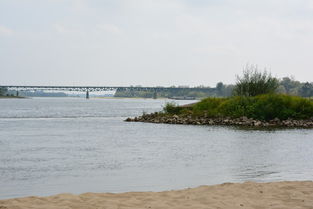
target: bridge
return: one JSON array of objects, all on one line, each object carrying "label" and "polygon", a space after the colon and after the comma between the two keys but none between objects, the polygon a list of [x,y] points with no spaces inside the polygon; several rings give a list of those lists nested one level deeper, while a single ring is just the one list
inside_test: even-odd
[{"label": "bridge", "polygon": [[153,91],[156,93],[161,91],[172,90],[187,90],[185,89],[192,90],[203,90],[207,89],[209,90],[210,88],[195,87],[189,88],[191,87],[153,87],[131,86],[127,87],[117,86],[31,86],[15,85],[17,86],[11,85],[0,85],[0,88],[5,88],[8,90],[16,91],[16,95],[17,97],[19,95],[19,91],[34,91],[38,90],[45,91],[71,91],[86,92],[86,99],[89,99],[89,93],[92,92],[108,91],[119,90],[129,90],[148,91]]}]

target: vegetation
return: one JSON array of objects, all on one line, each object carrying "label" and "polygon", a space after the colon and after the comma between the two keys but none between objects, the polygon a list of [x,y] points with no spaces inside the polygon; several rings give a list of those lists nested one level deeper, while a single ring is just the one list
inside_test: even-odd
[{"label": "vegetation", "polygon": [[7,93],[7,89],[2,87],[0,87],[0,96],[5,96]]},{"label": "vegetation", "polygon": [[[235,91],[235,95],[240,96],[238,95],[252,96],[256,95],[276,92],[277,93],[297,96],[306,97],[313,97],[313,83],[306,82],[304,83],[294,80],[294,78],[286,77],[279,79],[273,78],[270,74],[266,72],[261,73],[257,72],[256,78],[260,77],[260,75],[263,75],[263,80],[259,83],[264,83],[264,87],[254,90],[255,85],[253,82],[250,84],[249,91],[255,91],[250,93],[241,93],[246,91],[242,89],[248,89],[244,85],[250,82],[242,82],[246,76],[238,77],[237,83],[243,84],[241,88],[237,87],[235,90],[235,85],[226,85],[221,82],[218,82],[215,87],[201,87],[181,89],[174,88],[172,89],[159,91],[155,93],[154,90],[118,90],[114,96],[117,97],[129,97],[152,98],[156,97],[158,98],[191,97],[199,99],[210,97],[231,97]],[[253,71],[248,71],[247,74],[250,74],[249,78],[253,77]],[[268,79],[264,79],[264,74],[265,74]],[[250,80],[256,80],[255,78]]]},{"label": "vegetation", "polygon": [[220,105],[224,103],[227,99],[225,98],[207,98],[205,99],[204,99],[200,102],[195,104],[192,108],[193,115],[205,115],[208,117],[216,117],[221,116],[219,109]]},{"label": "vegetation", "polygon": [[227,98],[206,98],[190,107],[180,107],[171,103],[167,104],[164,108],[164,112],[168,114],[184,114],[188,113],[187,109],[189,109],[192,116],[222,117],[227,117],[236,118],[245,116],[249,118],[268,121],[277,118],[283,120],[290,118],[291,119],[307,119],[313,117],[313,101],[302,97],[284,95],[280,94],[265,94],[252,97],[238,96]]},{"label": "vegetation", "polygon": [[171,103],[167,103],[163,109],[164,113],[169,114],[181,114],[183,109],[184,109],[184,108],[180,106],[173,102],[169,102]]},{"label": "vegetation", "polygon": [[276,118],[283,120],[290,118],[293,119],[307,119],[313,116],[313,102],[307,99],[295,96],[282,95],[276,94],[266,94],[253,97],[234,97],[229,99],[219,106],[219,111],[223,116],[238,117],[245,116],[251,118],[262,120],[270,120]]},{"label": "vegetation", "polygon": [[[223,117],[237,118],[245,116],[246,117],[266,121],[277,118],[281,120],[292,119],[308,119],[313,117],[313,100],[297,96],[276,93],[278,90],[279,85],[286,85],[285,90],[288,89],[289,92],[300,83],[284,78],[280,84],[278,79],[272,77],[270,73],[266,72],[259,72],[256,66],[248,66],[244,71],[243,76],[238,78],[237,84],[236,84],[233,89],[234,96],[226,98],[214,98],[210,97],[202,100],[192,106],[182,107],[172,103],[167,104],[164,108],[164,114],[175,114],[197,116],[202,116],[214,118]],[[299,88],[299,92],[306,97],[313,95],[313,85],[309,83],[305,83]],[[217,91],[223,91],[223,83],[217,83]]]},{"label": "vegetation", "polygon": [[148,89],[146,90],[138,90],[134,89],[124,90],[119,90],[115,93],[114,97],[130,97],[151,98],[165,98],[182,97],[186,97],[203,98],[211,96],[217,96],[215,88],[204,87],[188,88],[181,88],[173,87],[165,90],[161,90],[156,92],[153,90]]},{"label": "vegetation", "polygon": [[241,96],[256,96],[256,95],[272,93],[276,92],[276,91],[279,86],[279,82],[277,78],[272,77],[270,73],[269,73],[265,70],[262,72],[258,71],[258,67],[254,65],[247,65],[244,70],[243,76],[241,77],[237,76],[237,82],[235,87],[234,88],[234,95]]},{"label": "vegetation", "polygon": [[52,92],[36,91],[20,91],[19,94],[20,96],[31,97],[66,97],[67,95],[66,93],[60,92]]}]

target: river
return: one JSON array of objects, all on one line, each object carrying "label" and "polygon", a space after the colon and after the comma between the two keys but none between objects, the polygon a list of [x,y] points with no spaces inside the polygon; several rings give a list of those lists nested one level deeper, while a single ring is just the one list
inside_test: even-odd
[{"label": "river", "polygon": [[[156,191],[187,188],[202,185],[209,185],[227,182],[235,182],[254,181],[261,182],[291,180],[313,180],[313,130],[305,129],[252,130],[233,127],[177,125],[123,122],[125,118],[161,110],[168,100],[138,99],[92,99],[88,100],[80,98],[32,98],[28,99],[0,99],[0,199],[35,195],[43,196],[61,193],[107,192]],[[181,104],[186,104],[193,101],[177,101]]]}]

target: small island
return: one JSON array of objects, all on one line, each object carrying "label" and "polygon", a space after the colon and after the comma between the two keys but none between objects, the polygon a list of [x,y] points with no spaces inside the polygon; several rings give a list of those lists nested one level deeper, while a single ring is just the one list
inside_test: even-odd
[{"label": "small island", "polygon": [[245,70],[242,77],[237,76],[237,82],[233,91],[233,96],[226,98],[218,98],[210,97],[193,104],[179,106],[174,103],[168,103],[163,109],[163,111],[149,114],[145,114],[141,116],[133,118],[128,118],[124,121],[133,122],[144,122],[157,123],[180,124],[203,125],[227,125],[253,127],[286,127],[309,128],[313,128],[313,103],[312,99],[289,95],[281,94],[276,93],[279,85],[279,80],[266,71],[260,72],[253,66]]}]

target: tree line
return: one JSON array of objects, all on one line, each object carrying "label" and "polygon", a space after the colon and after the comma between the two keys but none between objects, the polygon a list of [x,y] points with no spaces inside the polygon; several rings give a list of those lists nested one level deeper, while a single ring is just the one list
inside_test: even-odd
[{"label": "tree line", "polygon": [[[313,82],[301,82],[296,80],[292,77],[284,77],[280,79],[275,78],[271,76],[268,72],[262,72],[252,70],[252,71],[245,71],[243,77],[237,79],[236,85],[225,85],[220,81],[216,86],[216,90],[217,96],[222,97],[228,97],[232,95],[254,96],[260,94],[260,92],[273,93],[285,94],[289,95],[305,97],[313,97]],[[259,79],[257,83],[252,81],[254,79]],[[247,88],[251,91],[248,94]]]},{"label": "tree line", "polygon": [[[266,72],[260,72],[256,70],[251,70],[251,69],[246,72],[246,76],[250,74],[250,77],[256,76],[252,79],[261,79],[260,84],[254,86],[253,81],[250,81],[250,88],[254,88],[256,92],[253,94],[258,94],[258,92],[261,92],[269,88],[275,89],[273,91],[277,93],[291,95],[305,97],[313,97],[313,83],[296,81],[293,77],[284,77],[280,79],[274,78],[270,76],[270,73]],[[235,89],[237,84],[231,84],[227,85],[222,82],[218,82],[215,87],[199,89],[190,88],[188,89],[175,89],[163,90],[156,93],[158,97],[170,98],[183,96],[188,97],[202,98],[211,97],[229,97],[233,95],[240,94],[239,89]],[[131,97],[148,98],[152,98],[155,96],[155,92],[151,90],[118,90],[115,95],[115,97]],[[269,86],[265,86],[267,81],[269,81]],[[243,88],[248,88],[248,86],[240,86]],[[239,79],[248,79],[243,77],[242,77]],[[237,83],[239,80],[237,77]],[[249,97],[249,94],[245,95]]]}]

